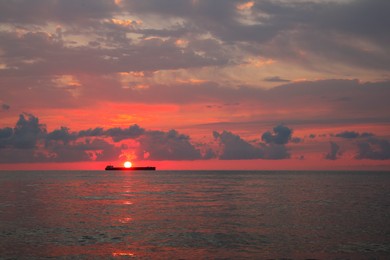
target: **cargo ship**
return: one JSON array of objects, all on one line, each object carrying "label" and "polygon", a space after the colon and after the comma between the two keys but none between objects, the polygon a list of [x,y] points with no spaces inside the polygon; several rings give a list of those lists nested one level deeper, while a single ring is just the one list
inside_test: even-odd
[{"label": "cargo ship", "polygon": [[155,171],[156,169],[157,168],[153,166],[139,167],[115,167],[112,165],[107,165],[105,168],[105,170],[114,170],[131,171],[135,171],[139,170],[144,171]]}]

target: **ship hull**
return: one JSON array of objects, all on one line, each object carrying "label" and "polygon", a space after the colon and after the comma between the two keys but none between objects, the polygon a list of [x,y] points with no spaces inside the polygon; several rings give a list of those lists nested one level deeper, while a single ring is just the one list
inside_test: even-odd
[{"label": "ship hull", "polygon": [[154,171],[156,170],[156,167],[146,166],[148,167],[132,167],[128,168],[124,167],[110,167],[108,166],[104,169],[106,170],[123,171]]}]

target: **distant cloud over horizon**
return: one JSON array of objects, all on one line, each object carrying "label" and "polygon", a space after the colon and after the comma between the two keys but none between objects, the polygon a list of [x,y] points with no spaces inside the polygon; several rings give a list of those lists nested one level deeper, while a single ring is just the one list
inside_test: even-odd
[{"label": "distant cloud over horizon", "polygon": [[345,138],[349,139],[362,138],[366,137],[370,137],[374,136],[374,134],[365,132],[364,133],[360,133],[353,131],[345,131],[334,135],[337,137]]},{"label": "distant cloud over horizon", "polygon": [[[213,158],[224,160],[277,159],[285,159],[290,157],[285,146],[291,137],[292,129],[279,125],[274,128],[275,134],[272,140],[268,140],[264,143],[252,144],[244,140],[239,136],[227,131],[221,133],[213,132],[214,138],[220,142],[220,153],[211,150],[209,144],[203,144],[203,150],[207,152],[202,154],[201,150],[192,143],[190,137],[173,130],[167,132],[143,129],[137,125],[133,125],[126,128],[110,128],[106,130],[99,128],[71,132],[69,128],[65,127],[48,132],[45,125],[40,123],[38,118],[31,114],[24,113],[20,115],[15,127],[0,128],[0,153],[2,157],[0,163],[21,162],[62,162],[83,161],[118,160],[122,150],[130,149],[123,141],[132,141],[134,157],[138,160],[205,160]],[[268,136],[271,132],[266,132],[264,136]]]},{"label": "distant cloud over horizon", "polygon": [[337,143],[333,142],[330,142],[330,151],[325,155],[325,159],[332,160],[337,160],[341,154],[340,151],[340,147]]},{"label": "distant cloud over horizon", "polygon": [[7,104],[3,103],[2,105],[1,103],[1,109],[4,111],[8,111],[10,108],[11,107]]}]

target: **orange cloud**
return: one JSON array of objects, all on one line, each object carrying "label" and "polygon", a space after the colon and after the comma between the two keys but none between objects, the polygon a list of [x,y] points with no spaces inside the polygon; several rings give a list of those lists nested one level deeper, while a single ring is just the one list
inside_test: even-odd
[{"label": "orange cloud", "polygon": [[276,63],[276,60],[272,59],[258,58],[248,58],[247,61],[246,65],[254,66],[257,67],[261,67],[267,65],[268,65]]},{"label": "orange cloud", "polygon": [[137,21],[128,19],[117,19],[113,18],[110,20],[113,24],[125,27],[129,26],[133,26],[142,24],[142,22],[138,20]]},{"label": "orange cloud", "polygon": [[175,42],[176,46],[180,47],[182,48],[187,47],[188,43],[188,41],[184,39],[177,39]]},{"label": "orange cloud", "polygon": [[254,6],[254,2],[252,1],[244,3],[240,4],[237,4],[236,8],[241,11],[245,10],[249,10],[250,9]]}]

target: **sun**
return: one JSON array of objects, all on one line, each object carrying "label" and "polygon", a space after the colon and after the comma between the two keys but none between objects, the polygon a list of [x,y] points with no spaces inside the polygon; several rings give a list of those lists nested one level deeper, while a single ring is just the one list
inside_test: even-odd
[{"label": "sun", "polygon": [[124,164],[125,169],[126,168],[130,168],[132,165],[133,164],[129,161],[126,161]]}]

